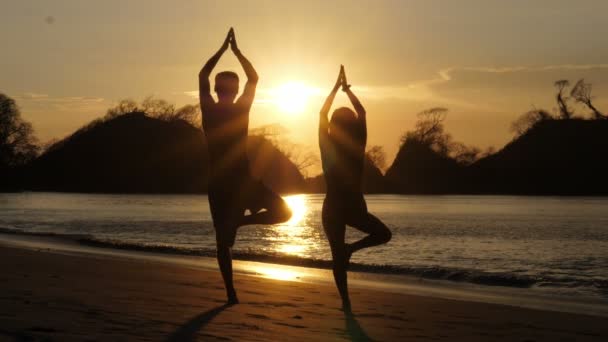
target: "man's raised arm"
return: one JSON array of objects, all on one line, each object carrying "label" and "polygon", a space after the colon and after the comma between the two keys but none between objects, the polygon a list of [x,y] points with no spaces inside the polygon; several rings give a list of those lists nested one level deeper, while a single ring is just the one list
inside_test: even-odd
[{"label": "man's raised arm", "polygon": [[212,72],[219,60],[223,54],[227,49],[229,45],[230,40],[232,36],[233,29],[231,28],[224,42],[218,51],[208,60],[199,73],[199,97],[200,101],[201,109],[204,112],[205,107],[212,105],[215,103],[211,95],[211,90],[209,78]]},{"label": "man's raised arm", "polygon": [[247,78],[243,93],[237,101],[241,104],[250,107],[253,102],[255,96],[255,92],[259,77],[256,71],[250,61],[242,54],[237,45],[235,35],[233,30],[232,33],[232,38],[230,42],[231,49],[237,58],[243,68]]}]

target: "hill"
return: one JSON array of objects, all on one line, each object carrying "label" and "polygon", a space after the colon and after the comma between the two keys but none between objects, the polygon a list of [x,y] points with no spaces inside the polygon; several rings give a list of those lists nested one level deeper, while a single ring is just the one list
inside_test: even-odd
[{"label": "hill", "polygon": [[503,149],[468,166],[458,163],[455,159],[437,152],[425,145],[412,141],[406,141],[401,147],[393,163],[387,171],[386,176],[391,192],[400,193],[428,194],[433,193],[439,194],[460,193],[538,195],[608,195],[608,160],[604,157],[608,147],[608,120],[566,119],[568,120],[548,120],[539,122],[526,132],[509,143]]},{"label": "hill", "polygon": [[[365,162],[363,189],[365,193],[454,194],[583,195],[608,195],[608,160],[604,157],[608,147],[608,120],[565,119],[540,121],[499,151],[468,165],[413,139],[406,139],[385,176],[369,161]],[[149,117],[142,113],[130,113],[105,121],[96,122],[80,130],[53,146],[19,172],[12,170],[11,180],[23,179],[21,189],[40,191],[131,193],[204,193],[207,188],[207,149],[202,131],[181,120],[166,121]],[[322,175],[304,180],[296,166],[268,140],[260,136],[251,136],[249,140],[249,153],[253,175],[262,180],[277,192],[325,192],[325,183]]]},{"label": "hill", "polygon": [[387,171],[386,176],[391,192],[400,193],[430,194],[445,193],[457,193],[464,190],[462,184],[464,168],[455,160],[435,151],[429,146],[412,139],[408,139],[402,145],[394,161]]},{"label": "hill", "polygon": [[499,193],[539,195],[608,195],[608,161],[605,156],[608,149],[608,120],[593,120],[571,119],[569,120],[549,120],[540,122],[525,133],[505,146],[502,150],[477,162],[470,167],[469,173],[471,178],[477,178],[478,191],[486,193]]},{"label": "hill", "polygon": [[[110,120],[94,124],[77,132],[53,146],[28,166],[24,188],[28,190],[43,191],[124,193],[206,193],[208,177],[208,160],[205,139],[202,131],[181,120],[167,121],[149,117],[142,113],[136,112],[119,116]],[[251,137],[249,145],[252,173],[266,182],[270,187],[279,192],[290,192],[303,185],[303,178],[293,163],[267,141],[258,137]]]}]

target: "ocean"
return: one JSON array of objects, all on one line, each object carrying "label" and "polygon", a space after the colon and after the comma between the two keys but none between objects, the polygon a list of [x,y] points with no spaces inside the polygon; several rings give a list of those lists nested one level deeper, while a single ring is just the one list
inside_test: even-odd
[{"label": "ocean", "polygon": [[[352,271],[410,275],[417,277],[492,286],[516,287],[573,298],[587,298],[608,299],[608,198],[589,197],[449,196],[367,195],[368,209],[387,224],[393,232],[393,239],[386,245],[361,251],[352,257]],[[51,235],[89,245],[180,254],[213,256],[215,249],[214,231],[206,195],[133,195],[33,193],[0,194],[0,234]],[[330,252],[321,224],[321,209],[324,196],[317,194],[284,196],[294,214],[290,221],[281,225],[244,227],[239,230],[235,247],[235,258],[323,268],[330,267]],[[363,237],[362,233],[351,228],[346,231],[348,241]]]}]

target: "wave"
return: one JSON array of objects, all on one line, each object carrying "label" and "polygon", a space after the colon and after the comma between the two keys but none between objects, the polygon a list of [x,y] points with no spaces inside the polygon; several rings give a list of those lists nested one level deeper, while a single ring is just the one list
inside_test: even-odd
[{"label": "wave", "polygon": [[17,229],[2,227],[0,227],[0,234],[19,235],[32,236],[57,238],[65,240],[70,240],[77,241],[81,239],[95,239],[93,235],[87,234],[70,234],[66,233],[44,232],[30,232],[24,231]]},{"label": "wave", "polygon": [[[390,265],[351,263],[349,267],[350,271],[384,274],[409,275],[423,278],[473,283],[483,285],[518,287],[530,287],[537,283],[536,278],[506,273],[492,273],[479,271],[437,267],[411,267]],[[94,238],[78,238],[78,242],[87,246],[149,252],[196,256],[215,257],[216,253],[215,249],[194,249],[163,245],[139,244],[127,243],[116,241],[102,240]],[[332,261],[323,259],[307,258],[277,253],[246,251],[234,250],[233,259],[303,267],[327,269],[332,269]]]},{"label": "wave", "polygon": [[[428,279],[445,280],[491,286],[500,286],[521,288],[542,287],[559,287],[563,288],[584,287],[591,287],[602,293],[608,293],[608,280],[600,279],[584,279],[567,277],[536,276],[505,272],[490,272],[478,270],[436,266],[411,266],[350,263],[349,271],[383,274],[406,275]],[[0,234],[10,234],[49,237],[67,240],[91,247],[105,248],[179,255],[215,257],[215,249],[187,248],[168,245],[128,243],[120,241],[99,239],[87,234],[66,234],[47,232],[26,232],[16,229],[0,227]],[[324,259],[306,258],[276,253],[234,250],[233,259],[260,262],[314,268],[331,269],[333,261]]]}]

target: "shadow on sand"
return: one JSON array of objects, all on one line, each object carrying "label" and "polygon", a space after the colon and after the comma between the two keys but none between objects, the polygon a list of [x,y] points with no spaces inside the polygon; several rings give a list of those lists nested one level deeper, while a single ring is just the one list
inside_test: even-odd
[{"label": "shadow on sand", "polygon": [[367,334],[363,329],[352,313],[345,313],[345,318],[346,330],[347,334],[351,341],[373,341],[373,339],[367,335]]},{"label": "shadow on sand", "polygon": [[225,304],[220,306],[219,306],[202,313],[194,317],[190,320],[184,324],[178,329],[171,334],[166,340],[167,342],[190,341],[196,341],[198,332],[204,328],[211,320],[223,311],[233,304]]}]

